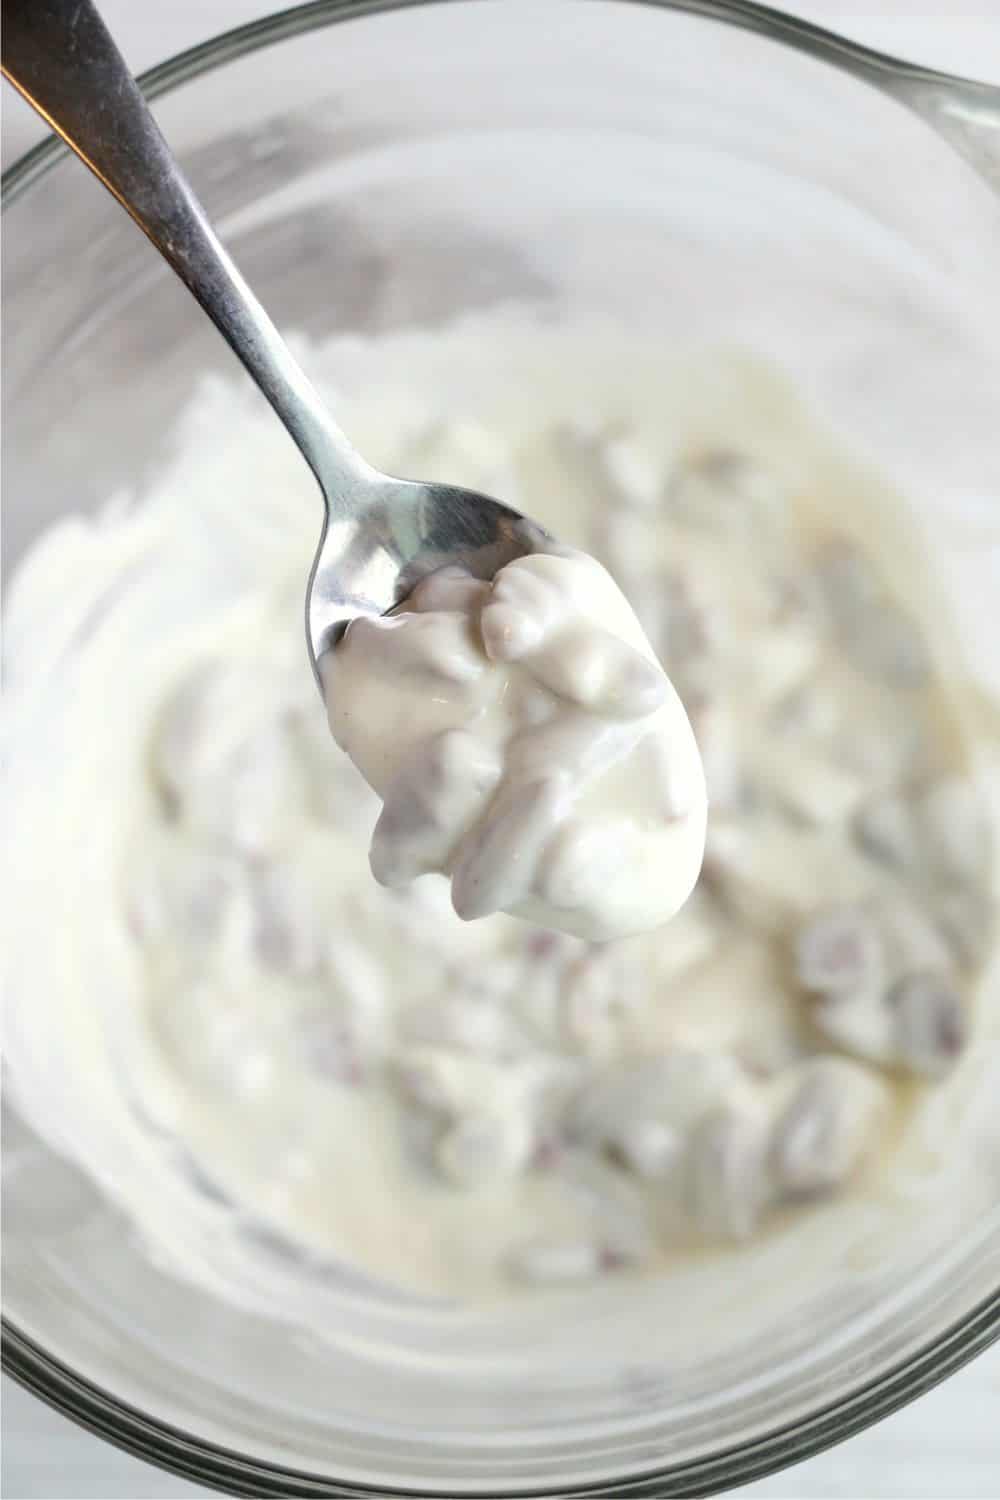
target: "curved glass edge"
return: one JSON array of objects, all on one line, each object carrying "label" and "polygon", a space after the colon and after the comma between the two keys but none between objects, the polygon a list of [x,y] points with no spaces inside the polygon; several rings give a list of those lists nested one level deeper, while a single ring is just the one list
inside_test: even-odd
[{"label": "curved glass edge", "polygon": [[[906,85],[938,89],[946,106],[988,113],[988,128],[1000,133],[1000,87],[936,70],[865,47],[834,32],[752,0],[630,0],[637,4],[694,15],[757,33],[845,70],[876,86],[899,92],[900,100],[916,108],[937,128],[942,111],[940,98],[930,116],[906,91]],[[140,75],[138,81],[150,100],[227,62],[277,42],[338,22],[429,4],[448,4],[453,0],[312,0],[228,31],[183,52]],[[70,149],[54,134],[27,152],[0,178],[0,206],[7,207]]]},{"label": "curved glass edge", "polygon": [[[626,1479],[573,1488],[490,1492],[491,1500],[599,1500],[612,1497],[652,1500],[709,1495],[765,1477],[851,1437],[924,1394],[1000,1340],[1000,1290],[913,1357],[841,1401],[788,1426],[710,1458],[671,1465]],[[14,1380],[65,1416],[132,1455],[206,1487],[247,1496],[286,1496],[292,1483],[295,1494],[347,1500],[370,1500],[376,1496],[413,1500],[454,1500],[473,1491],[388,1489],[345,1484],[245,1458],[221,1446],[189,1437],[173,1426],[147,1416],[68,1369],[5,1319],[3,1323],[3,1368]]]},{"label": "curved glass edge", "polygon": [[[493,1500],[570,1500],[616,1496],[647,1500],[704,1495],[767,1476],[852,1436],[930,1390],[1000,1338],[1000,1290],[913,1358],[840,1402],[797,1423],[712,1458],[665,1468],[625,1481],[574,1489],[495,1493]],[[2,1366],[12,1379],[70,1419],[130,1454],[211,1489],[250,1496],[284,1496],[291,1480],[299,1494],[361,1500],[378,1495],[453,1500],[456,1492],[383,1490],[345,1485],[267,1464],[249,1462],[230,1450],[189,1437],[169,1424],[152,1419],[78,1376],[3,1318]],[[960,100],[979,97],[1000,109],[1000,88],[924,67],[856,44],[833,32],[749,0],[631,0],[639,4],[701,16],[762,34],[876,83],[903,82],[937,85]],[[234,29],[187,50],[140,75],[139,82],[151,100],[240,56],[336,22],[451,0],[312,0]],[[54,134],[27,152],[0,179],[0,205],[5,209],[70,151]]]}]

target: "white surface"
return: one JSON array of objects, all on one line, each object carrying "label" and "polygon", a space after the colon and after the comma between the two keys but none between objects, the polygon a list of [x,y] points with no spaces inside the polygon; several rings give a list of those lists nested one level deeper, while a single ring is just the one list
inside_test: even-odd
[{"label": "white surface", "polygon": [[[927,1396],[875,1428],[817,1458],[740,1491],[740,1495],[795,1500],[856,1500],[859,1495],[894,1500],[995,1499],[1000,1492],[1000,1448],[995,1427],[1000,1404],[1000,1350],[995,1349]],[[121,1453],[79,1429],[6,1380],[3,1384],[3,1451],[0,1492],[10,1500],[85,1500],[90,1497],[154,1500],[158,1497],[210,1496],[211,1492],[172,1478]],[[787,0],[786,8],[884,50],[979,77],[1000,80],[1000,0],[950,0],[949,4],[896,0]],[[269,0],[175,0],[167,7],[150,0],[103,0],[102,8],[133,66],[139,69],[227,27],[274,10]],[[33,116],[5,93],[3,159],[7,165],[40,135]]]}]

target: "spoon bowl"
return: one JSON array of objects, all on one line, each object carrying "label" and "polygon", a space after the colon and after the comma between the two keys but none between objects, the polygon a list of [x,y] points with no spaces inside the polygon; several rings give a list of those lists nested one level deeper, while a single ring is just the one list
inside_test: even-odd
[{"label": "spoon bowl", "polygon": [[540,526],[492,497],[455,486],[396,479],[373,472],[347,504],[327,504],[324,525],[309,580],[306,599],[306,632],[314,670],[354,617],[363,614],[383,614],[400,604],[423,576],[447,564],[459,564],[479,579],[490,579],[507,563],[546,544],[550,539]]}]

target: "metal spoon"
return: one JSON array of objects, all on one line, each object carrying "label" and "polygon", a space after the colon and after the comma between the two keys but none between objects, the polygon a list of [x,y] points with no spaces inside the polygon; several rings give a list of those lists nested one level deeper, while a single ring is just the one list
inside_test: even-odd
[{"label": "metal spoon", "polygon": [[313,670],[354,616],[385,613],[403,599],[421,576],[447,563],[459,562],[483,579],[545,540],[543,529],[495,499],[450,485],[397,480],[374,469],[351,446],[222,245],[157,126],[141,92],[91,0],[3,0],[2,72],[120,202],[207,312],[286,427],[318,481],[325,504],[325,518],[306,596],[306,632]]}]

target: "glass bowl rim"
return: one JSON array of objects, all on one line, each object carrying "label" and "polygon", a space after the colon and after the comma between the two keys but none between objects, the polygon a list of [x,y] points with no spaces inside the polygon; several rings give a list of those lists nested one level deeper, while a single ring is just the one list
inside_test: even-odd
[{"label": "glass bowl rim", "polygon": [[[575,1486],[571,1496],[677,1497],[710,1494],[759,1479],[852,1436],[926,1392],[1000,1339],[1000,1287],[927,1345],[880,1376],[805,1417],[719,1453],[615,1480]],[[241,1455],[237,1451],[193,1436],[128,1404],[69,1368],[4,1316],[2,1320],[2,1367],[16,1382],[77,1424],[136,1457],[205,1487],[251,1496],[284,1496],[291,1481],[299,1494],[336,1497],[422,1496],[429,1500],[459,1500],[460,1491],[404,1490],[352,1485]],[[182,52],[142,74],[139,80],[148,98],[156,98],[219,67],[281,41],[340,22],[454,0],[311,0],[230,30]],[[862,46],[811,23],[748,0],[630,0],[644,6],[696,16],[751,31],[811,55],[871,83],[876,75],[915,78],[954,87],[982,87],[952,75],[912,64]],[[54,134],[31,149],[3,174],[0,197],[4,211],[69,155],[69,148]],[[570,1500],[570,1491],[550,1488],[491,1492],[492,1500]]]}]

